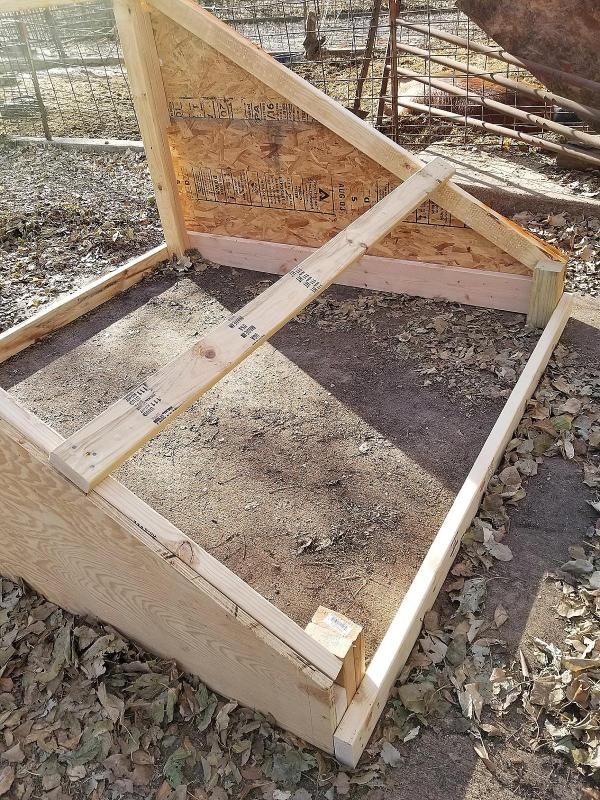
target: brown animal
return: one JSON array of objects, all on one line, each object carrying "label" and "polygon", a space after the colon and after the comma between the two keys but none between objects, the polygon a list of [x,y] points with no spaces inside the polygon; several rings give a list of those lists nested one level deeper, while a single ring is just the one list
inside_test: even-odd
[{"label": "brown animal", "polygon": [[[469,92],[471,97],[456,95],[438,87],[430,86],[415,80],[408,79],[399,83],[399,100],[405,100],[482,120],[486,122],[525,131],[537,130],[538,126],[534,122],[530,123],[516,119],[508,113],[482,105],[475,98],[481,96],[550,120],[556,110],[551,104],[536,103],[532,99],[525,97],[506,87],[500,86],[488,79],[456,74],[448,70],[431,76],[435,79]],[[399,104],[398,114],[400,119],[422,113]],[[385,111],[387,115],[391,115],[391,106],[387,105]]]},{"label": "brown animal", "polygon": [[324,34],[319,36],[319,27],[317,15],[314,11],[310,11],[307,15],[305,25],[306,35],[303,43],[306,61],[320,61],[332,59],[349,59],[353,61],[357,60],[363,56],[364,52],[364,48],[349,47],[335,47],[329,48],[325,46],[327,38]]}]

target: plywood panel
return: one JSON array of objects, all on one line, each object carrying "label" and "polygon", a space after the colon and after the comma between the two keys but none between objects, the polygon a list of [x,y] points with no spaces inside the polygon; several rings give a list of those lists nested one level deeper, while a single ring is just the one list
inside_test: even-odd
[{"label": "plywood panel", "polygon": [[[320,246],[400,183],[398,178],[262,83],[161,13],[153,10],[151,15],[171,119],[169,137],[187,228],[192,231],[304,246]],[[419,209],[371,251],[373,255],[528,275],[526,268],[431,201]]]},{"label": "plywood panel", "polygon": [[96,494],[87,497],[54,470],[45,457],[4,422],[0,421],[0,573],[21,577],[55,603],[77,613],[94,615],[161,656],[175,659],[185,669],[200,676],[212,688],[247,705],[270,713],[285,727],[327,751],[332,750],[336,713],[332,680],[307,668],[303,661],[244,612],[203,581],[190,568]]}]

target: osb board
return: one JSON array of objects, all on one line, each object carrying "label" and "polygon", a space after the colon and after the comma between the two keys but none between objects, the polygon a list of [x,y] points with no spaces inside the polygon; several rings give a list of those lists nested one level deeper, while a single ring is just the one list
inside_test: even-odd
[{"label": "osb board", "polygon": [[185,564],[160,547],[152,537],[95,494],[86,496],[61,476],[47,463],[47,455],[27,444],[22,436],[0,419],[0,574],[22,578],[53,602],[73,612],[92,615],[108,623],[158,655],[176,660],[182,668],[196,674],[214,690],[272,715],[284,727],[327,751],[331,751],[336,718],[331,682],[319,673],[305,674],[302,660],[277,640],[278,651],[266,641],[267,635],[257,622],[199,578]]},{"label": "osb board", "polygon": [[[187,228],[192,231],[297,245],[319,247],[402,181],[173,21],[154,10],[151,14],[171,121],[169,137]],[[430,201],[420,208],[371,251],[373,255],[529,275],[525,267]]]}]

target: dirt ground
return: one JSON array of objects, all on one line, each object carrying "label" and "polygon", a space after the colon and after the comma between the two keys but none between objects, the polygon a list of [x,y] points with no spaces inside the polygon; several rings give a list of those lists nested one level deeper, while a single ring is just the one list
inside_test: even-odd
[{"label": "dirt ground", "polygon": [[16,145],[0,140],[0,330],[6,329],[34,313],[40,305],[79,287],[85,282],[160,243],[163,238],[144,155],[136,152],[95,154],[57,148]]},{"label": "dirt ground", "polygon": [[[105,645],[105,677],[89,679],[85,665],[90,642],[113,641],[115,634],[51,608],[31,592],[0,581],[0,797],[63,800],[68,797],[224,800],[228,797],[273,800],[336,798],[460,800],[598,800],[598,767],[581,766],[584,740],[574,744],[571,726],[558,741],[551,734],[565,710],[530,706],[539,670],[539,639],[565,651],[579,618],[557,613],[574,584],[562,569],[568,559],[596,551],[598,479],[581,480],[597,467],[598,448],[565,450],[566,440],[541,459],[524,491],[504,492],[507,519],[493,520],[511,560],[474,558],[471,544],[465,545],[439,598],[435,614],[401,677],[357,772],[348,772],[244,710],[208,695],[197,682],[129,645]],[[519,316],[335,287],[118,471],[121,480],[302,624],[321,601],[365,624],[372,651],[537,339]],[[191,267],[171,267],[0,367],[0,384],[59,430],[68,435],[271,281],[260,274],[208,267],[195,258]],[[69,277],[49,295],[56,296],[113,264],[118,252],[105,261],[69,262],[68,249],[82,240],[77,216],[65,216],[63,230],[50,234],[56,260],[46,264],[38,257],[35,231],[3,236],[0,244],[1,328],[35,311],[40,287],[56,271]],[[547,380],[577,380],[582,401],[600,399],[600,302],[595,298],[579,298]],[[143,718],[136,694],[122,691],[128,662],[180,696],[196,693],[196,711],[186,714],[182,700],[175,721]],[[585,285],[597,290],[597,226],[563,219],[534,220],[534,225],[585,256]],[[464,706],[466,687],[484,687],[494,669],[515,676],[514,698],[476,713]],[[106,191],[98,194],[93,213],[127,219],[127,201],[142,209],[147,186],[141,170],[130,199]],[[112,697],[125,696],[125,720],[140,749],[125,748],[118,723],[109,730],[103,703],[95,699],[104,681]],[[454,648],[465,617],[475,632],[458,667],[426,657],[424,641]],[[2,176],[12,212],[40,213],[39,201],[9,184],[10,168]],[[485,584],[486,601],[466,616],[456,606],[469,580]],[[90,168],[83,156],[71,164],[73,192],[87,187]],[[94,169],[127,171],[132,163],[115,156],[100,164],[90,155]],[[73,643],[73,661],[58,660],[60,634],[66,630]],[[45,665],[56,677],[39,693],[29,684]],[[14,253],[29,263],[36,280],[14,276]],[[426,705],[411,702],[405,690],[433,686]],[[593,417],[571,415],[571,423],[598,430]],[[598,613],[583,618],[592,645]],[[151,211],[138,219],[140,230],[153,230]],[[50,155],[46,175],[58,174]],[[531,678],[522,672],[521,650]]]},{"label": "dirt ground", "polygon": [[[557,615],[556,608],[561,595],[557,583],[552,577],[567,559],[569,546],[580,545],[585,532],[598,518],[589,503],[593,493],[582,483],[581,464],[556,458],[545,459],[538,474],[528,482],[527,495],[510,513],[510,531],[505,540],[513,551],[513,559],[507,563],[497,563],[486,576],[488,591],[485,609],[495,609],[501,603],[508,613],[508,620],[502,625],[500,637],[505,642],[495,654],[494,663],[519,663],[519,648],[533,661],[532,641],[536,637],[545,641],[559,643],[563,642],[565,620]],[[407,787],[418,787],[418,800],[444,800],[448,798],[502,800],[521,798],[555,798],[562,800],[599,797],[593,788],[585,789],[580,776],[570,764],[544,751],[530,752],[531,740],[524,708],[506,714],[503,720],[512,733],[501,743],[489,745],[494,775],[476,755],[469,740],[453,729],[457,723],[452,717],[440,721],[435,730],[429,730],[417,746],[406,748],[402,765],[383,796],[397,800],[406,796]],[[580,376],[597,375],[600,362],[600,303],[596,300],[579,299],[561,341],[576,355]],[[443,605],[447,600],[443,590],[438,604]]]},{"label": "dirt ground", "polygon": [[[307,624],[319,603],[343,612],[365,626],[369,652],[378,644],[517,377],[515,371],[535,344],[535,333],[524,334],[518,316],[463,308],[459,306],[335,288],[321,304],[287,327],[116,473],[124,483],[301,624]],[[0,367],[0,385],[65,435],[72,433],[209,328],[269,284],[264,275],[221,268],[194,272],[176,283],[171,274],[149,281]],[[435,350],[443,341],[448,362],[458,349],[471,345],[484,354],[484,366],[466,367],[466,380],[449,387],[441,375]],[[440,337],[434,325],[448,328]]]},{"label": "dirt ground", "polygon": [[[473,311],[436,303],[386,298],[384,307],[351,321],[331,315],[332,302],[358,309],[363,292],[335,288],[326,307],[293,325],[242,368],[122,469],[118,476],[301,622],[321,602],[337,599],[337,607],[367,622],[364,616],[385,615],[398,597],[486,434],[502,399],[481,399],[481,394],[500,387],[497,376],[467,371],[453,391],[443,382],[427,386],[414,361],[385,347],[406,329],[423,329],[442,312],[458,317]],[[0,372],[0,385],[67,434],[121,393],[131,378],[137,379],[175,348],[180,349],[265,281],[255,273],[208,270],[178,280],[168,274],[146,281],[123,297],[8,362]],[[503,740],[487,739],[488,765],[474,752],[472,728],[455,706],[432,714],[416,740],[395,744],[395,762],[383,772],[367,768],[368,784],[345,787],[350,773],[339,773],[334,794],[308,781],[298,798],[349,796],[379,800],[406,797],[408,790],[421,800],[556,798],[560,800],[582,799],[583,779],[565,759],[532,746],[531,725],[521,707],[481,718],[497,720],[511,732]],[[511,516],[507,541],[514,558],[485,572],[488,610],[501,603],[508,615],[489,666],[517,662],[520,647],[530,660],[532,638],[562,642],[564,621],[556,616],[557,584],[548,577],[567,559],[569,547],[578,543],[595,516],[577,463],[547,458]],[[579,301],[563,340],[577,358],[581,375],[597,373],[600,344],[600,310],[596,300]],[[313,544],[300,553],[298,544],[309,531],[319,543],[331,532],[334,516],[341,534],[319,551]],[[489,331],[511,322],[510,315],[475,312],[475,318]],[[439,611],[455,618],[450,577],[438,601]],[[378,753],[390,727],[384,716],[365,758]],[[358,575],[355,579],[330,585],[333,576]],[[265,508],[273,509],[273,520],[266,520]],[[199,526],[197,516],[211,522]],[[108,796],[130,797],[126,791]]]}]

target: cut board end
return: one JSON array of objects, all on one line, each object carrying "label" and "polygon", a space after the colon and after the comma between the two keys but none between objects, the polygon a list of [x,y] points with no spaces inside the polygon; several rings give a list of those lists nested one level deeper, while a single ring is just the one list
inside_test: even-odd
[{"label": "cut board end", "polygon": [[86,494],[90,492],[96,484],[102,480],[102,475],[93,481],[89,480],[86,476],[73,469],[60,451],[63,446],[61,446],[49,454],[49,463],[66,478]]}]

